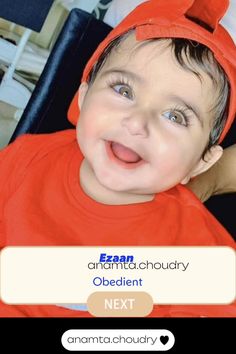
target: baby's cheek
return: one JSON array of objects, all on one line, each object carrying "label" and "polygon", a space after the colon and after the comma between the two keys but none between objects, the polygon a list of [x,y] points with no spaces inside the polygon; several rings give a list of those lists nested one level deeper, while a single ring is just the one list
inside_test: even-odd
[{"label": "baby's cheek", "polygon": [[173,182],[178,183],[186,173],[188,173],[189,169],[190,169],[188,156],[186,159],[186,155],[182,155],[179,151],[175,150],[176,151],[169,152],[166,156],[161,159],[160,164],[160,171],[163,177],[167,183],[171,183],[172,184]]},{"label": "baby's cheek", "polygon": [[77,135],[79,140],[85,140],[90,139],[95,135],[96,131],[96,127],[93,121],[84,119],[81,119],[77,126]]}]

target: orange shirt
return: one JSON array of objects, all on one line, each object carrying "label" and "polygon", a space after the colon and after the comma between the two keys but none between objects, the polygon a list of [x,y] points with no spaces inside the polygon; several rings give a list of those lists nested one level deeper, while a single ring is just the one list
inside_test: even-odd
[{"label": "orange shirt", "polygon": [[[53,246],[83,245],[90,246],[105,246],[196,245],[227,245],[235,248],[234,240],[212,215],[207,210],[191,191],[181,185],[159,194],[150,202],[126,205],[104,205],[93,200],[84,193],[79,184],[79,171],[81,162],[83,158],[76,140],[75,129],[52,134],[38,135],[26,135],[21,137],[15,142],[0,152],[0,248],[10,245]],[[150,314],[154,317],[177,316],[231,316],[236,317],[236,309],[233,305],[221,306],[184,306],[155,306],[154,311]],[[90,316],[87,312],[70,310],[56,306],[10,306],[0,303],[0,316],[61,317],[77,317]]]}]

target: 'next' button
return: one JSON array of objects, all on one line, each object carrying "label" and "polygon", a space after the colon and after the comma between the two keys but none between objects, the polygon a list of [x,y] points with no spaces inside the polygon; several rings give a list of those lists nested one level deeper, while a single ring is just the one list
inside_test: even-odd
[{"label": "'next' button", "polygon": [[152,311],[153,307],[153,301],[151,297],[148,293],[144,292],[93,292],[88,298],[87,303],[88,307],[88,311],[93,315],[97,317],[145,317]]}]

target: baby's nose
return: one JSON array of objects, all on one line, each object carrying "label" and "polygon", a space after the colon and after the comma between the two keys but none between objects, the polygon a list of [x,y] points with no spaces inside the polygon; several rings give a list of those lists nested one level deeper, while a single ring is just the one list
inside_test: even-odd
[{"label": "baby's nose", "polygon": [[121,124],[122,126],[126,128],[131,135],[138,135],[145,138],[146,137],[148,136],[148,124],[147,120],[145,116],[140,114],[133,114],[122,119]]}]

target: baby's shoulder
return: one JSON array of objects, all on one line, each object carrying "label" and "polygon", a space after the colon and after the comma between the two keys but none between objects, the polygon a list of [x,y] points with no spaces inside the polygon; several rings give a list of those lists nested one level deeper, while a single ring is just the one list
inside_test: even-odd
[{"label": "baby's shoulder", "polygon": [[41,160],[51,156],[53,159],[53,152],[57,151],[59,155],[62,148],[63,149],[70,148],[71,146],[76,144],[76,134],[74,129],[70,129],[72,130],[67,130],[49,134],[26,134],[21,136],[2,150],[0,152],[0,163],[1,177],[7,179],[9,175],[13,176],[14,175],[19,177],[24,175],[28,168]]},{"label": "baby's shoulder", "polygon": [[0,185],[6,186],[7,183],[9,186],[9,191],[15,190],[20,183],[24,180],[24,178],[31,168],[42,161],[47,162],[47,164],[52,164],[55,159],[54,152],[56,152],[58,157],[63,149],[70,149],[71,146],[78,146],[76,142],[76,134],[75,129],[48,134],[26,134],[21,136],[2,150],[0,152]]},{"label": "baby's shoulder", "polygon": [[12,154],[16,156],[20,156],[21,159],[25,159],[30,160],[36,156],[41,157],[47,154],[56,149],[69,145],[75,141],[76,139],[75,129],[71,129],[62,131],[48,134],[25,134],[16,139],[16,140],[5,149],[5,154],[8,155]]},{"label": "baby's shoulder", "polygon": [[56,146],[65,145],[63,144],[71,142],[76,139],[75,129],[67,129],[69,130],[65,130],[52,133],[40,134],[24,134],[17,138],[14,142],[9,145],[9,147],[14,146],[20,145],[21,147],[28,146],[34,146],[39,148],[43,146],[45,146],[48,148]]},{"label": "baby's shoulder", "polygon": [[206,207],[193,192],[183,185],[178,185],[165,193],[169,202],[169,208],[175,217],[176,224],[179,226],[178,233],[186,238],[181,243],[186,244],[185,240],[188,240],[189,244],[196,245],[205,245],[209,246],[218,245],[227,245],[236,248],[236,245],[234,239],[215,217]]}]

